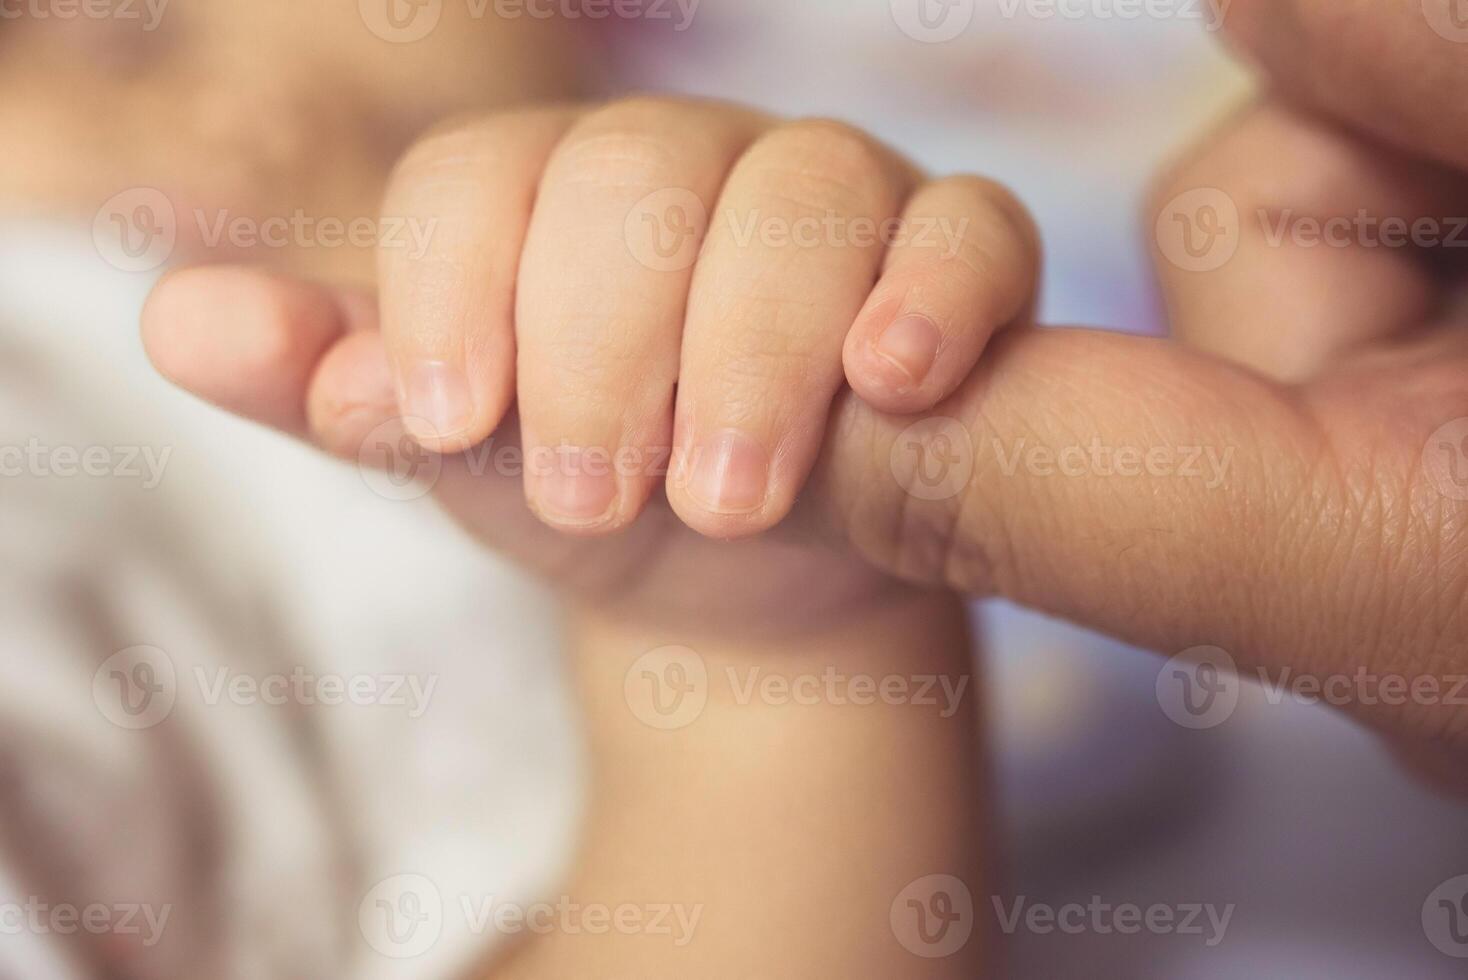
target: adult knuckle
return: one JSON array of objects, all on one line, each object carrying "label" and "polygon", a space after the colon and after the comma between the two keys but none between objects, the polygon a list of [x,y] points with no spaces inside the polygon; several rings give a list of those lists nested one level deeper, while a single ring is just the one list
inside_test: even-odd
[{"label": "adult knuckle", "polygon": [[[1337,183],[1355,179],[1338,149],[1328,124],[1307,118],[1283,106],[1267,103],[1253,106],[1163,168],[1147,188],[1144,198],[1145,216],[1149,225],[1172,208],[1181,196],[1202,190],[1221,191],[1242,214],[1258,211],[1272,213],[1281,208],[1312,209],[1326,204]],[[1259,166],[1260,155],[1267,147],[1272,154],[1302,161],[1297,174]]]},{"label": "adult knuckle", "polygon": [[1322,49],[1339,52],[1362,43],[1379,44],[1382,19],[1374,14],[1362,16],[1370,3],[1341,3],[1336,0],[1233,0],[1221,24],[1236,45],[1269,68],[1293,73],[1290,61],[1311,63]]}]

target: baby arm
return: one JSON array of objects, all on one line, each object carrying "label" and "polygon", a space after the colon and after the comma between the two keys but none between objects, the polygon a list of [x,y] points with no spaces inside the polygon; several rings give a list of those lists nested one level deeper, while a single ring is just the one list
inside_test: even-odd
[{"label": "baby arm", "polygon": [[995,974],[990,938],[978,927],[989,885],[989,802],[979,738],[980,695],[972,680],[964,609],[951,597],[930,594],[877,610],[837,631],[765,645],[625,627],[588,614],[575,618],[571,645],[593,774],[584,840],[564,894],[583,910],[672,908],[668,932],[636,925],[594,933],[576,916],[556,917],[557,929],[516,946],[487,976],[499,980],[575,977],[735,980],[757,977],[848,978],[967,978]]}]

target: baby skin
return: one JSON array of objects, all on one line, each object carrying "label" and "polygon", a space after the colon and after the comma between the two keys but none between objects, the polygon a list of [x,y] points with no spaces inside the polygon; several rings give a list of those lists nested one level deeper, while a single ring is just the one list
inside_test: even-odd
[{"label": "baby skin", "polygon": [[1037,237],[1025,212],[1003,188],[975,176],[932,181],[877,140],[832,121],[781,121],[720,104],[638,100],[589,109],[539,109],[501,115],[432,133],[406,154],[390,182],[382,212],[431,230],[426,251],[382,248],[376,297],[243,269],[212,267],[176,271],[161,282],[145,310],[145,344],[166,376],[222,406],[297,434],[350,459],[364,458],[364,442],[402,433],[443,458],[434,489],[452,513],[485,542],[544,575],[577,604],[641,623],[775,635],[820,631],[942,581],[941,552],[965,494],[907,493],[923,455],[894,445],[910,418],[960,396],[991,336],[1029,324],[1038,259]]},{"label": "baby skin", "polygon": [[[785,121],[723,104],[640,99],[596,107],[527,109],[443,128],[423,138],[396,166],[382,216],[429,230],[424,251],[381,247],[375,295],[224,265],[178,270],[161,281],[144,312],[144,341],[160,371],[202,397],[364,465],[401,462],[405,443],[431,454],[436,496],[479,539],[542,577],[567,600],[569,645],[593,766],[585,836],[566,893],[583,906],[674,904],[700,913],[692,940],[558,928],[485,968],[494,977],[970,977],[995,969],[995,950],[982,923],[989,827],[969,634],[963,604],[946,579],[950,533],[968,497],[964,479],[942,486],[944,426],[903,435],[914,415],[974,401],[975,367],[994,334],[1029,326],[1040,251],[1032,222],[1006,190],[978,176],[932,180],[878,140],[833,121]],[[659,716],[680,689],[692,683],[700,705],[692,718]]]}]

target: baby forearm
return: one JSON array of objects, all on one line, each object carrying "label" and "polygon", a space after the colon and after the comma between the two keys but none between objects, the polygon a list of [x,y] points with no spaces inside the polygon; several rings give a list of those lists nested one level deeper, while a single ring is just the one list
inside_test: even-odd
[{"label": "baby forearm", "polygon": [[566,893],[583,914],[624,915],[623,925],[594,931],[571,916],[512,956],[495,978],[593,976],[654,978],[842,977],[974,977],[990,952],[955,879],[973,896],[983,895],[988,822],[983,766],[978,748],[980,692],[974,688],[964,610],[954,599],[925,594],[862,617],[839,632],[774,649],[634,629],[590,615],[578,617],[573,641],[593,772],[583,849]]}]

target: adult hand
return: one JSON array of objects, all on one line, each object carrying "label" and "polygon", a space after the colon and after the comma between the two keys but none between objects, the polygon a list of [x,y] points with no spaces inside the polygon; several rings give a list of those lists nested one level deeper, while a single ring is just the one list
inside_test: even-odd
[{"label": "adult hand", "polygon": [[[1266,96],[1225,125],[1160,184],[1153,209],[1159,231],[1158,268],[1175,332],[1180,340],[1310,392],[1357,373],[1364,394],[1395,379],[1403,397],[1361,422],[1381,432],[1398,467],[1412,459],[1415,442],[1422,441],[1420,469],[1382,478],[1390,468],[1363,473],[1355,493],[1363,508],[1378,512],[1364,536],[1339,536],[1338,560],[1357,568],[1344,582],[1376,581],[1364,592],[1393,610],[1378,620],[1366,619],[1339,579],[1315,614],[1322,626],[1336,603],[1338,645],[1313,656],[1312,672],[1350,680],[1337,689],[1381,701],[1391,673],[1407,679],[1411,704],[1376,706],[1371,713],[1389,731],[1406,761],[1444,782],[1465,788],[1461,720],[1468,702],[1468,641],[1462,619],[1463,502],[1468,492],[1468,407],[1460,396],[1463,364],[1448,356],[1434,368],[1424,359],[1462,333],[1461,293],[1468,232],[1468,7],[1457,0],[1236,0],[1224,24],[1238,49],[1264,71]],[[1200,263],[1178,248],[1159,223],[1222,216],[1240,236]],[[1278,597],[1302,609],[1317,605],[1299,600],[1333,581],[1309,582],[1302,576]],[[1259,659],[1281,670],[1308,665],[1282,651]],[[1424,490],[1398,497],[1381,489],[1417,485]],[[1339,635],[1347,623],[1356,623],[1360,636]],[[1435,421],[1441,424],[1423,441],[1420,430]],[[1424,411],[1410,407],[1416,398],[1435,406]]]},{"label": "adult hand", "polygon": [[979,592],[994,592],[1173,655],[1200,646],[1223,647],[1244,674],[1341,707],[1384,732],[1410,764],[1461,789],[1468,789],[1468,354],[1463,294],[1468,220],[1468,7],[1455,0],[1235,0],[1226,22],[1236,45],[1264,69],[1267,92],[1161,180],[1147,220],[1177,343],[1073,332],[1024,333],[1000,342],[971,388],[938,410],[964,422],[976,472],[969,489],[926,551],[925,573]]},{"label": "adult hand", "polygon": [[1054,391],[1051,406],[1035,409],[1052,451],[1099,435],[1112,447],[1194,446],[1231,459],[1228,476],[1212,492],[1164,470],[1136,479],[1041,480],[1023,473],[985,503],[991,537],[961,536],[955,554],[981,547],[1000,592],[1167,651],[1214,643],[1231,653],[1243,673],[1323,695],[1386,731],[1411,762],[1461,782],[1468,729],[1468,343],[1461,300],[1468,230],[1468,8],[1454,0],[1235,0],[1226,22],[1235,43],[1264,70],[1267,91],[1161,181],[1149,217],[1174,334],[1208,359],[1115,338],[1095,339],[1091,365],[1053,368],[1032,357],[1034,382]]}]

